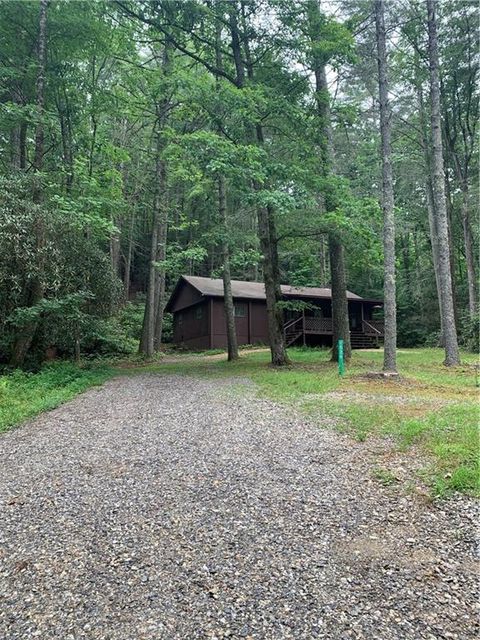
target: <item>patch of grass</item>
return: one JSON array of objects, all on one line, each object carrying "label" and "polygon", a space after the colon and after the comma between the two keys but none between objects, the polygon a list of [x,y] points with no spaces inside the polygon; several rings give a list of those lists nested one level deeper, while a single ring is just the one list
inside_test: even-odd
[{"label": "patch of grass", "polygon": [[379,467],[375,467],[372,472],[372,475],[380,482],[385,486],[389,486],[393,485],[398,482],[396,476],[390,471],[386,469]]},{"label": "patch of grass", "polygon": [[105,365],[94,365],[83,368],[71,362],[56,362],[43,367],[38,373],[28,373],[17,370],[10,374],[0,376],[0,431],[3,431],[19,423],[44,411],[52,409],[69,400],[89,387],[100,384],[113,375],[113,370]]},{"label": "patch of grass", "polygon": [[434,456],[436,463],[425,472],[437,495],[443,496],[455,491],[459,491],[476,495],[480,495],[479,434],[479,420],[480,416],[478,404],[466,402],[456,403],[430,414],[419,420],[407,420],[401,424],[399,435],[407,444],[420,443]]},{"label": "patch of grass", "polygon": [[[458,367],[447,367],[443,366],[444,354],[442,349],[426,348],[420,349],[399,349],[397,358],[399,371],[404,378],[427,384],[428,388],[436,387],[440,388],[444,387],[454,390],[460,390],[466,387],[474,389],[478,383],[474,365],[478,363],[478,356],[465,352],[461,353],[462,365]],[[354,352],[349,370],[349,376],[370,371],[380,371],[383,363],[383,351],[358,351]]]},{"label": "patch of grass", "polygon": [[364,403],[353,400],[345,399],[345,401],[331,401],[325,400],[322,404],[323,412],[333,418],[339,418],[341,421],[338,428],[351,434],[356,439],[362,442],[366,440],[369,435],[389,435],[396,430],[401,420],[400,414],[396,406],[390,403],[376,404],[372,401],[368,403]]}]

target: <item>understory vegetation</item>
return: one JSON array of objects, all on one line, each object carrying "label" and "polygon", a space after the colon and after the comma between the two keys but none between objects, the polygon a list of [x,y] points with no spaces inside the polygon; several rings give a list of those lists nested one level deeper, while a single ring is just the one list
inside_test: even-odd
[{"label": "understory vegetation", "polygon": [[113,374],[113,369],[103,364],[85,365],[81,367],[71,362],[60,362],[45,365],[38,373],[30,373],[17,370],[8,375],[0,376],[0,432],[42,412],[49,410],[71,399],[83,391],[92,386],[101,384]]}]

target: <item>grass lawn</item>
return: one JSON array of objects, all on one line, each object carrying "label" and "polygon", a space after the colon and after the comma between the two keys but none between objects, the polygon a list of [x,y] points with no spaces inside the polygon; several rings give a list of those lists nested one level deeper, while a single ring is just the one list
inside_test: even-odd
[{"label": "grass lawn", "polygon": [[[444,495],[454,490],[480,495],[479,474],[479,436],[478,379],[475,368],[476,358],[471,354],[462,354],[462,366],[448,369],[442,365],[443,353],[441,349],[412,349],[398,350],[398,364],[401,380],[385,380],[367,376],[369,372],[381,370],[383,355],[381,351],[355,351],[344,378],[340,378],[335,364],[329,362],[329,351],[297,348],[289,351],[293,366],[279,369],[269,367],[269,353],[263,350],[243,353],[239,361],[230,364],[223,358],[195,358],[188,356],[175,362],[146,366],[149,371],[216,377],[235,376],[251,378],[258,386],[258,393],[277,401],[291,403],[310,415],[326,415],[337,418],[339,428],[362,440],[374,435],[394,438],[400,449],[407,450],[414,445],[427,454],[433,463],[424,471],[424,478],[436,495]],[[388,470],[379,469],[376,474],[390,478]]]}]

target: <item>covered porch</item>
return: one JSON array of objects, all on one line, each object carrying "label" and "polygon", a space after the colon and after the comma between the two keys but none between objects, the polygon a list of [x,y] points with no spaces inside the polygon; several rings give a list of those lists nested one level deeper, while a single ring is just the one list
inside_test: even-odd
[{"label": "covered porch", "polygon": [[[320,305],[316,300],[316,304],[311,304],[300,312],[288,312],[284,326],[284,333],[287,346],[295,344],[318,344],[331,345],[333,333],[333,326],[330,301],[321,301]],[[374,348],[379,346],[384,334],[383,320],[374,317],[376,310],[382,306],[376,301],[349,302],[349,319],[352,348]]]}]

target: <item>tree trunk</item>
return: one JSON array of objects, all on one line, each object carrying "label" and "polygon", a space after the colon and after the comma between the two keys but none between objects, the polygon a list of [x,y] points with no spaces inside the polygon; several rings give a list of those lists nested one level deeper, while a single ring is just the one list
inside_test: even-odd
[{"label": "tree trunk", "polygon": [[[36,99],[38,114],[38,122],[35,133],[35,146],[33,168],[36,173],[40,173],[43,167],[44,143],[44,125],[43,120],[45,108],[45,83],[46,61],[46,32],[48,0],[40,0],[38,51],[38,70],[36,84]],[[44,265],[43,250],[45,243],[45,231],[43,221],[40,216],[35,222],[36,250],[37,262],[37,272],[31,284],[28,303],[30,307],[37,305],[43,297],[44,291],[43,277]],[[15,367],[22,366],[37,329],[38,321],[34,320],[19,328],[13,347],[11,364]],[[35,177],[33,192],[33,201],[39,204],[42,200],[42,185],[40,176]],[[25,161],[24,157],[21,162]]]},{"label": "tree trunk", "polygon": [[445,366],[458,365],[460,361],[456,329],[451,276],[447,213],[445,190],[445,179],[443,159],[443,151],[440,112],[440,90],[438,62],[438,49],[435,7],[435,0],[426,0],[428,17],[428,47],[430,71],[431,122],[433,151],[432,158],[432,181],[435,219],[438,238],[438,268],[441,291],[440,301],[445,343]]},{"label": "tree trunk", "polygon": [[159,271],[155,263],[165,260],[166,226],[165,218],[166,216],[164,199],[166,170],[165,164],[161,157],[162,147],[161,132],[157,132],[157,154],[155,176],[155,193],[153,207],[153,214],[150,250],[150,264],[148,274],[146,302],[139,351],[148,357],[153,356],[154,351],[159,349],[163,324],[163,312],[165,293],[165,270],[161,266]]},{"label": "tree trunk", "polygon": [[[320,172],[326,177],[334,173],[334,150],[331,123],[330,99],[326,73],[326,61],[323,55],[316,53],[322,20],[319,0],[309,0],[308,7],[309,33],[313,52],[313,71],[315,76],[316,102],[318,118],[318,143],[320,154]],[[343,246],[337,233],[333,232],[328,235],[328,246],[331,282],[333,338],[332,339],[332,361],[338,361],[338,340],[342,339],[344,343],[344,357],[348,360],[351,356],[351,348],[346,281],[346,270]],[[332,193],[321,194],[319,206],[327,212],[337,210],[338,204]]]},{"label": "tree trunk", "polygon": [[[155,351],[159,351],[162,337],[165,300],[165,266],[168,219],[166,199],[166,164],[162,156],[164,148],[164,129],[166,125],[170,105],[167,97],[156,106],[157,126],[156,162],[155,167],[155,188],[150,255],[150,265],[148,275],[146,303],[139,352],[151,357]],[[171,43],[167,38],[164,46],[161,67],[161,72],[165,78],[169,77],[171,62],[170,55]],[[161,263],[158,267],[157,262]]]},{"label": "tree trunk", "polygon": [[90,102],[91,106],[90,110],[91,132],[88,159],[88,175],[91,179],[93,173],[94,155],[96,143],[97,127],[97,121],[95,112],[96,80],[96,56],[94,53],[92,60],[92,76],[91,78],[92,82],[90,90]]},{"label": "tree trunk", "polygon": [[[148,274],[146,298],[139,352],[143,354],[147,357],[152,357],[154,352],[155,307],[156,269],[155,265],[157,254],[158,232],[158,222],[156,212],[158,193],[158,187],[157,185],[154,204],[154,216],[152,222],[152,228],[150,248],[150,258]],[[157,170],[158,172],[159,159],[157,159]]]},{"label": "tree trunk", "polygon": [[168,226],[168,221],[166,181],[166,165],[163,159],[161,163],[160,184],[160,200],[159,223],[157,242],[157,257],[156,259],[159,264],[157,268],[157,298],[155,308],[154,349],[158,352],[161,347],[163,329],[164,313],[164,309],[166,302],[165,296],[166,282],[166,270],[165,266]]},{"label": "tree trunk", "polygon": [[[21,124],[17,124],[11,129],[10,134],[10,165],[13,170],[20,170],[20,162],[21,128]],[[21,106],[21,100],[19,99],[16,91],[12,91],[11,98],[12,102],[16,103],[17,105]]]},{"label": "tree trunk", "polygon": [[[425,190],[432,254],[433,264],[439,309],[440,325],[440,329],[439,346],[444,346],[443,329],[443,318],[440,301],[441,293],[440,279],[438,265],[439,265],[438,250],[438,236],[436,226],[436,217],[434,211],[433,189],[431,177],[431,161],[425,114],[425,109],[421,85],[421,81],[415,75],[415,82],[418,102],[419,122],[421,130],[421,141],[424,158],[425,170]],[[420,61],[416,59],[415,69],[419,69]]]},{"label": "tree trunk", "polygon": [[[239,358],[236,328],[235,313],[232,291],[231,280],[229,236],[226,183],[225,177],[221,172],[218,176],[218,200],[219,222],[222,228],[223,285],[224,299],[224,310],[226,322],[227,342],[227,361],[233,361]],[[221,37],[222,27],[221,16],[217,16],[216,27],[215,49],[217,69],[222,71],[223,63],[221,48]],[[232,39],[235,55],[239,56],[240,45],[235,13],[231,12],[230,17]],[[219,114],[217,123],[218,135],[222,136],[222,116]],[[216,89],[219,93],[220,85],[220,78],[217,73],[216,82]],[[212,254],[211,273],[213,270],[215,245],[212,246]],[[237,68],[243,68],[240,60],[236,59]]]},{"label": "tree trunk", "polygon": [[[263,267],[266,301],[269,339],[271,354],[271,361],[274,366],[283,366],[290,363],[286,351],[283,327],[283,313],[279,304],[282,299],[278,263],[278,246],[274,211],[271,206],[257,206],[257,222],[259,241],[263,259]],[[238,7],[236,2],[232,2],[229,9],[231,40],[231,44],[236,72],[236,85],[240,88],[244,87],[245,78],[244,59],[242,55],[237,16]],[[257,144],[263,145],[264,139],[262,126],[258,123],[255,128]],[[248,35],[244,32],[243,37],[244,48],[248,50]],[[260,190],[260,185],[254,182],[253,187],[255,191]],[[253,79],[253,67],[250,67],[249,79]]]},{"label": "tree trunk", "polygon": [[79,365],[81,361],[81,348],[80,333],[79,328],[77,325],[75,328],[75,340],[74,344],[75,362]]},{"label": "tree trunk", "polygon": [[112,234],[110,238],[110,254],[112,270],[114,274],[118,277],[120,277],[120,265],[121,243],[121,229],[117,227],[118,220],[114,220],[112,221],[116,228],[116,229]]},{"label": "tree trunk", "polygon": [[135,217],[135,213],[131,212],[128,241],[127,254],[125,258],[124,270],[123,287],[123,293],[124,301],[128,303],[129,297],[131,274],[131,270],[133,258],[134,237]]},{"label": "tree trunk", "polygon": [[322,236],[319,241],[319,281],[320,287],[327,287],[330,281],[328,263],[328,247],[327,242],[324,236]]},{"label": "tree trunk", "polygon": [[27,122],[23,121],[20,125],[19,140],[19,167],[22,172],[26,169],[26,163],[27,153],[26,149],[27,143],[27,133],[28,127]]},{"label": "tree trunk", "polygon": [[477,309],[477,283],[472,234],[470,222],[469,202],[468,185],[464,182],[462,185],[462,223],[464,239],[467,274],[469,309],[470,318],[475,316]]},{"label": "tree trunk", "polygon": [[[476,312],[477,302],[477,284],[475,262],[472,233],[471,234],[469,203],[469,190],[468,181],[469,167],[468,153],[466,153],[466,157],[463,162],[460,159],[455,147],[455,140],[452,138],[449,126],[445,126],[445,135],[452,160],[454,172],[460,186],[462,196],[461,207],[461,218],[463,233],[468,291],[468,306],[470,318],[474,316]],[[449,180],[447,178],[446,183],[447,192],[446,193],[448,206],[447,210],[449,214],[449,227],[450,239],[452,234],[451,213],[452,209]],[[455,290],[453,251],[451,239],[451,264],[453,295],[454,303],[456,299]]]},{"label": "tree trunk", "polygon": [[270,207],[262,207],[257,208],[257,218],[260,246],[263,258],[263,272],[265,289],[269,338],[272,364],[276,366],[283,366],[290,363],[286,351],[283,327],[283,313],[279,303],[282,298],[278,269],[277,245],[275,230],[273,211]]},{"label": "tree trunk", "polygon": [[453,214],[454,210],[451,196],[450,179],[447,173],[445,171],[445,194],[446,200],[447,220],[448,240],[450,263],[450,274],[452,290],[452,296],[455,322],[455,326],[458,327],[459,321],[459,311],[457,303],[457,290],[455,273],[456,261],[453,226]]},{"label": "tree trunk", "polygon": [[442,292],[440,281],[439,268],[439,262],[438,235],[436,225],[436,218],[434,210],[433,195],[433,190],[430,176],[426,176],[426,193],[427,207],[433,262],[439,309],[440,325],[439,346],[444,347],[443,317],[440,299]]},{"label": "tree trunk", "polygon": [[228,229],[227,208],[226,187],[224,175],[219,175],[218,182],[218,196],[220,224],[222,225],[223,237],[222,242],[223,264],[223,278],[224,306],[226,322],[228,359],[230,362],[239,358],[237,339],[234,306],[232,292],[230,266],[230,252],[228,240]]},{"label": "tree trunk", "polygon": [[384,0],[375,0],[375,9],[379,94],[382,167],[382,183],[383,233],[384,263],[384,353],[383,371],[387,373],[397,373],[396,358],[397,329],[396,316],[396,283],[395,260],[395,229],[394,206],[393,177],[391,158],[391,116],[388,97],[387,61],[385,27],[384,20]]},{"label": "tree trunk", "polygon": [[36,99],[39,119],[35,134],[34,169],[40,172],[43,166],[44,142],[44,124],[42,119],[45,111],[45,82],[46,60],[46,33],[47,11],[48,0],[40,0],[39,31],[38,54],[38,72],[36,84]]},{"label": "tree trunk", "polygon": [[348,301],[346,293],[346,274],[343,243],[332,234],[329,234],[328,240],[331,276],[332,316],[333,333],[332,338],[332,361],[338,361],[338,339],[344,340],[344,358],[348,360],[351,356],[350,329],[349,324],[348,305]]},{"label": "tree trunk", "polygon": [[59,97],[56,99],[59,118],[62,143],[63,159],[62,157],[65,174],[65,190],[67,194],[70,194],[72,189],[74,176],[73,151],[72,134],[70,112],[67,95],[64,87],[64,101]]}]

